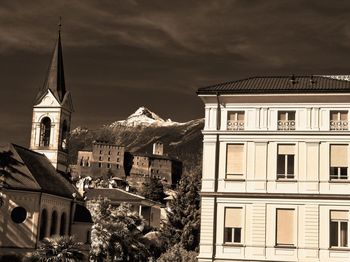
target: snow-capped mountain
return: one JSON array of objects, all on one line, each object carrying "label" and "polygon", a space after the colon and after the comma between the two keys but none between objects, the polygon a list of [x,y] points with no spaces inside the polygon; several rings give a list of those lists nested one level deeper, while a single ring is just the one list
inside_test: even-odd
[{"label": "snow-capped mountain", "polygon": [[181,123],[176,122],[169,120],[171,119],[165,120],[163,119],[159,116],[147,108],[145,107],[140,107],[132,114],[125,120],[120,120],[112,123],[109,127],[126,126],[169,126],[183,124]]}]

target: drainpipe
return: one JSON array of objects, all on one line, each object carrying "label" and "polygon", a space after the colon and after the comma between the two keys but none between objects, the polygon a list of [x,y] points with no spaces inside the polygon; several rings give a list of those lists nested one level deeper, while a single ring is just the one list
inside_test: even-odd
[{"label": "drainpipe", "polygon": [[[214,190],[214,194],[217,192],[218,188],[219,167],[219,158],[220,146],[219,135],[217,132],[216,136],[216,142],[215,163],[215,173]],[[217,226],[217,197],[218,196],[214,195],[214,208],[213,229],[213,244],[212,248],[213,248],[212,256],[213,262],[216,256],[216,246]],[[216,129],[218,133],[219,132],[221,125],[221,112],[220,103],[219,92],[216,93],[217,103],[217,122]]]}]

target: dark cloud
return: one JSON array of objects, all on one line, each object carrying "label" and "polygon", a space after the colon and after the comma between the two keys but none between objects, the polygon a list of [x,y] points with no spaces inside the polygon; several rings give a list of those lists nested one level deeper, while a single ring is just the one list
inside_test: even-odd
[{"label": "dark cloud", "polygon": [[306,74],[348,74],[350,27],[347,21],[350,5],[348,1],[290,0],[230,0],[172,1],[168,0],[64,1],[49,2],[44,0],[30,1],[2,1],[0,9],[0,70],[1,74],[0,133],[0,142],[11,141],[26,145],[29,139],[32,101],[38,89],[42,84],[56,37],[58,17],[63,16],[63,44],[67,87],[72,91],[76,111],[73,117],[73,126],[83,125],[93,128],[106,123],[125,118],[140,106],[146,106],[163,117],[183,121],[203,116],[203,106],[194,92],[198,87],[253,75]]}]

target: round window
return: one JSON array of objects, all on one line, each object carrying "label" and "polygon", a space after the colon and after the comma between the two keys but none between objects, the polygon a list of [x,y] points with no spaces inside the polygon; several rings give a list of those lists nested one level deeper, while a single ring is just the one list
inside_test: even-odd
[{"label": "round window", "polygon": [[12,210],[11,215],[11,219],[16,223],[20,223],[24,222],[27,216],[27,212],[25,208],[21,207],[16,207]]}]

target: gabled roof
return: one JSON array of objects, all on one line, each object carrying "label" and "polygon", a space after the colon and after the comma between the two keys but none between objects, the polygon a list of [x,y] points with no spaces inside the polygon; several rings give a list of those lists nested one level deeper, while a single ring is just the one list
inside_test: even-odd
[{"label": "gabled roof", "polygon": [[76,188],[64,177],[56,171],[46,156],[23,147],[13,144],[8,144],[10,145],[0,147],[0,169],[4,166],[4,170],[1,170],[5,174],[3,183],[5,188],[42,192],[69,198],[73,198],[74,192],[79,199],[80,195]]},{"label": "gabled roof", "polygon": [[350,81],[348,81],[343,78],[335,76],[323,76],[319,75],[305,76],[257,76],[218,84],[206,87],[198,88],[197,94],[201,95],[210,94],[266,94],[280,94],[287,93],[285,94],[298,93],[350,93]]},{"label": "gabled roof", "polygon": [[60,30],[58,36],[58,37],[52,56],[51,60],[43,87],[40,89],[35,100],[35,104],[39,103],[44,96],[46,95],[48,90],[52,90],[51,91],[59,103],[63,104],[62,103],[67,92],[65,86],[64,68],[63,63],[63,59]]},{"label": "gabled roof", "polygon": [[105,198],[107,198],[112,201],[120,203],[121,202],[135,202],[140,203],[146,205],[162,205],[159,203],[151,200],[139,195],[135,194],[116,188],[94,188],[90,189],[86,189],[86,195],[85,195],[88,200],[97,199],[100,197]]}]

